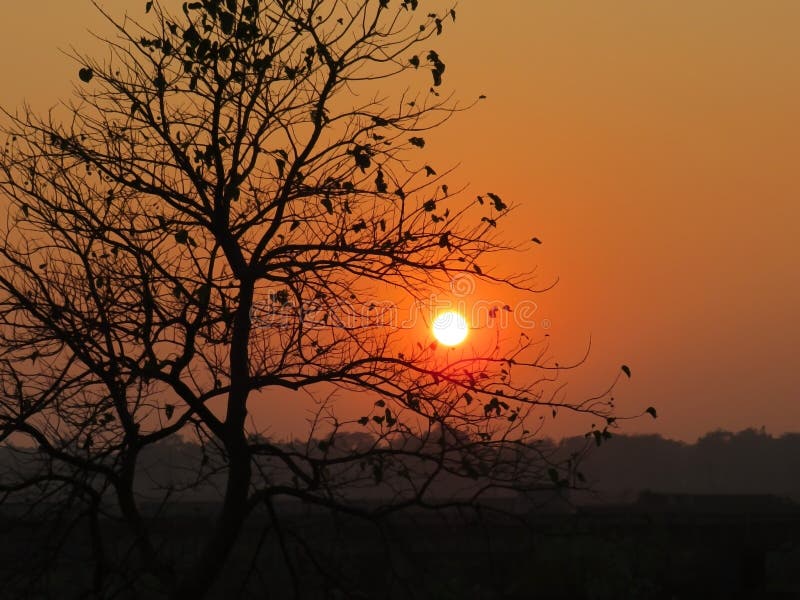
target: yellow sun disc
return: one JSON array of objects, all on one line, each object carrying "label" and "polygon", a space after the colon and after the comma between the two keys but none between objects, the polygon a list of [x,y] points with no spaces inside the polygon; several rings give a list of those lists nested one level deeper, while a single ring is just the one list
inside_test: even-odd
[{"label": "yellow sun disc", "polygon": [[434,337],[441,343],[448,346],[454,346],[464,341],[468,333],[468,326],[466,321],[463,316],[454,311],[447,311],[437,316],[433,323],[432,329]]}]

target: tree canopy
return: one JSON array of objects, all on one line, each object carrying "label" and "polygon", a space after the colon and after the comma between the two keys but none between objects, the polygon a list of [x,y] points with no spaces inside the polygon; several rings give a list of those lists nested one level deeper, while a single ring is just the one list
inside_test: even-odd
[{"label": "tree canopy", "polygon": [[[545,340],[522,336],[484,351],[449,352],[433,343],[399,350],[404,331],[379,308],[388,296],[422,297],[461,276],[535,292],[529,276],[500,271],[491,254],[524,250],[500,239],[497,228],[515,206],[493,191],[471,199],[445,182],[450,170],[425,161],[426,133],[465,108],[447,90],[446,58],[431,47],[457,19],[454,7],[414,0],[204,0],[169,8],[166,3],[146,2],[143,15],[108,18],[115,34],[104,39],[108,52],[102,61],[79,55],[74,98],[41,117],[24,108],[8,117],[0,160],[0,190],[8,215],[0,235],[0,437],[13,445],[21,462],[1,480],[6,496],[61,503],[93,528],[95,591],[102,595],[122,584],[118,569],[140,569],[149,585],[176,597],[200,598],[209,590],[237,543],[248,515],[263,508],[276,518],[276,500],[285,497],[371,518],[414,505],[474,504],[493,489],[524,491],[578,484],[575,457],[555,462],[537,442],[545,414],[566,410],[594,415],[593,442],[607,438],[616,420],[611,392],[569,403],[559,393],[562,368],[548,357]],[[158,546],[133,485],[143,474],[140,457],[146,447],[180,434],[207,447],[195,479],[223,474],[219,509],[196,554],[177,562]],[[284,392],[306,391],[318,401],[305,443],[276,444],[247,417],[254,405],[278,401]],[[109,516],[124,522],[136,552],[113,558],[98,522]],[[363,416],[344,420],[327,394],[333,386],[366,397]],[[466,497],[441,499],[431,493],[442,476],[471,482]],[[353,489],[384,485],[390,491],[374,506],[355,508]],[[367,447],[339,447],[336,434],[361,431],[374,435]],[[164,488],[165,502],[177,490]]]}]

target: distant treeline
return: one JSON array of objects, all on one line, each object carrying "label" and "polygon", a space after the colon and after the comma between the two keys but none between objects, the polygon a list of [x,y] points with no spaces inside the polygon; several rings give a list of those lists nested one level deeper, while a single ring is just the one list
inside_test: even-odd
[{"label": "distant treeline", "polygon": [[[615,435],[587,453],[579,467],[590,491],[570,494],[575,503],[623,503],[635,501],[641,491],[695,494],[771,494],[800,500],[800,432],[774,437],[762,430],[748,429],[736,433],[718,430],[707,434],[693,444],[667,439],[657,435]],[[194,442],[170,440],[147,448],[142,455],[145,467],[135,485],[143,497],[160,497],[167,488],[174,499],[182,498],[194,501],[217,501],[224,484],[224,472],[203,468],[209,462],[208,451]],[[345,453],[370,448],[376,439],[366,432],[338,433],[337,449]],[[566,457],[573,451],[586,448],[587,440],[583,436],[564,439],[560,443],[544,440],[543,445]],[[7,447],[0,447],[0,467],[13,469],[19,458]]]},{"label": "distant treeline", "polygon": [[583,463],[583,470],[591,486],[598,491],[597,496],[581,495],[581,499],[585,498],[603,502],[632,501],[641,490],[698,494],[772,494],[789,497],[800,502],[800,432],[774,437],[762,430],[747,429],[740,432],[716,431],[706,434],[693,444],[666,439],[657,435],[616,436],[590,453]]}]

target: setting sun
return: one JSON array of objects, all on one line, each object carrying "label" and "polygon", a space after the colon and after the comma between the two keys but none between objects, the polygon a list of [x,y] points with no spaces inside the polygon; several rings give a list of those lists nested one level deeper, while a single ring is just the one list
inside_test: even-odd
[{"label": "setting sun", "polygon": [[464,341],[468,333],[468,326],[464,317],[457,312],[453,311],[448,311],[439,315],[434,321],[432,327],[433,334],[440,343],[449,346],[454,346]]}]

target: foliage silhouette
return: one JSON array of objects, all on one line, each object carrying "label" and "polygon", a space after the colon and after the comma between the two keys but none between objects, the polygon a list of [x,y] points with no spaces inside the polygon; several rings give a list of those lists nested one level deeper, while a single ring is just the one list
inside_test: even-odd
[{"label": "foliage silhouette", "polygon": [[[89,524],[94,594],[106,598],[120,592],[198,599],[211,591],[251,516],[260,510],[272,520],[298,595],[301,584],[282,528],[278,499],[289,498],[373,521],[412,506],[476,505],[495,490],[531,491],[577,484],[577,455],[556,462],[538,439],[545,415],[558,408],[600,417],[609,426],[595,432],[599,444],[616,422],[610,393],[567,403],[559,393],[562,367],[550,361],[544,343],[525,336],[507,346],[453,353],[434,345],[404,348],[404,331],[372,310],[388,294],[422,299],[460,273],[520,290],[536,291],[531,276],[496,273],[491,255],[508,250],[494,229],[514,208],[492,192],[488,204],[464,203],[444,182],[450,170],[436,169],[422,161],[426,133],[465,108],[445,92],[446,62],[430,45],[456,18],[449,5],[421,14],[417,1],[219,0],[185,3],[174,14],[156,0],[145,4],[146,21],[108,18],[118,35],[105,40],[109,55],[103,62],[79,56],[75,99],[41,118],[27,109],[7,117],[7,141],[0,157],[0,189],[10,209],[0,238],[1,434],[15,460],[2,476],[4,499],[29,502],[31,514],[57,514]],[[155,444],[181,434],[201,444],[201,462],[185,487],[220,480],[218,511],[192,551],[176,558],[162,546],[135,488],[148,474],[141,457]],[[304,443],[278,444],[266,437],[247,416],[251,406],[291,400],[293,391],[316,397],[316,412]],[[340,418],[331,389],[368,392],[363,416]],[[132,547],[122,552],[100,525],[110,518],[123,524]],[[361,507],[352,500],[376,486],[388,493],[378,505]],[[339,445],[354,430],[370,431],[375,440],[365,447]],[[442,479],[464,481],[461,496],[433,494]],[[161,500],[167,506],[178,487],[164,483]]]}]

